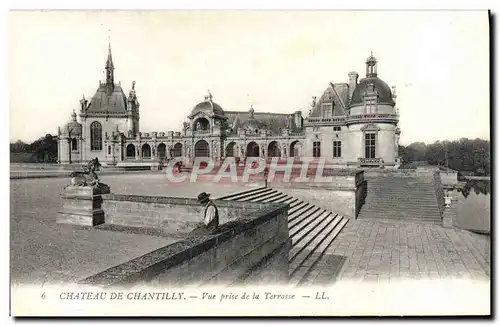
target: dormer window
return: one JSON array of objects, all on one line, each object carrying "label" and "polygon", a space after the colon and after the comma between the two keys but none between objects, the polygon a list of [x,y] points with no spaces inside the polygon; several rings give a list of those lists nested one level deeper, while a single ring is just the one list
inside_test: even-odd
[{"label": "dormer window", "polygon": [[369,99],[365,99],[365,113],[368,114],[375,114],[377,111],[377,102],[376,98],[367,98]]},{"label": "dormer window", "polygon": [[333,114],[332,110],[333,106],[331,103],[323,103],[321,107],[322,108],[321,112],[322,110],[321,116],[322,114],[322,118],[328,118],[334,115]]}]

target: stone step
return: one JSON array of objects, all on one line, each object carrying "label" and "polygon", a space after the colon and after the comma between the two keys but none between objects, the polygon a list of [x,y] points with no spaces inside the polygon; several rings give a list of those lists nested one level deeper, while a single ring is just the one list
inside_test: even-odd
[{"label": "stone step", "polygon": [[256,198],[250,200],[250,201],[255,202],[259,201],[260,202],[266,202],[266,200],[278,197],[282,195],[284,195],[283,194],[277,191],[275,192],[270,192]]},{"label": "stone step", "polygon": [[298,227],[289,235],[292,240],[292,247],[297,246],[312,232],[316,231],[320,231],[322,229],[321,225],[325,223],[329,223],[331,218],[328,217],[332,214],[326,211],[324,212],[319,212],[312,218],[303,221],[307,223]]},{"label": "stone step", "polygon": [[397,222],[412,223],[417,223],[430,224],[441,225],[443,221],[439,218],[423,218],[419,217],[417,218],[413,217],[397,218],[392,218],[383,216],[369,217],[363,217],[365,216],[360,217],[358,216],[359,221],[360,220],[369,221],[392,221]]},{"label": "stone step", "polygon": [[339,232],[347,222],[342,222],[343,218],[338,219],[336,218],[329,223],[322,231],[307,244],[307,250],[303,250],[294,256],[291,261],[289,261],[290,278],[289,285],[298,285],[303,277],[307,275],[310,269],[314,266],[318,259],[326,250],[338,233],[334,231],[339,228]]},{"label": "stone step", "polygon": [[322,211],[325,211],[321,208],[316,206],[312,206],[309,210],[299,215],[295,215],[294,217],[290,218],[289,219],[289,231],[296,227],[296,225],[302,221],[302,220],[307,219]]},{"label": "stone step", "polygon": [[297,212],[302,210],[308,206],[312,206],[308,203],[303,201],[301,201],[295,205],[288,210],[288,214],[289,216],[296,213]]},{"label": "stone step", "polygon": [[421,213],[436,214],[441,215],[437,205],[433,207],[396,207],[398,206],[391,207],[377,206],[365,205],[367,206],[362,206],[360,211],[367,212],[367,211],[372,212],[385,213],[389,214],[394,213],[406,213],[404,212],[413,213]]},{"label": "stone step", "polygon": [[313,252],[316,244],[320,242],[323,237],[327,234],[329,230],[335,226],[343,217],[337,215],[334,217],[330,217],[324,220],[320,225],[315,231],[308,234],[302,239],[302,245],[298,246],[292,247],[289,254],[289,265],[290,271],[295,270],[303,261],[307,255],[304,255],[304,249],[307,249],[305,253]]},{"label": "stone step", "polygon": [[299,280],[305,275],[309,275],[308,271],[331,243],[348,219],[333,213],[322,208],[270,188],[257,188],[221,197],[222,199],[227,200],[279,203],[284,203],[289,205],[288,216],[288,221],[289,235],[292,242],[292,247],[289,254],[289,269],[290,275],[295,281],[294,277]]},{"label": "stone step", "polygon": [[219,200],[232,200],[236,197],[238,197],[254,192],[267,189],[266,187],[256,187],[258,188],[249,189],[251,190],[240,191],[233,193],[217,198]]},{"label": "stone step", "polygon": [[244,194],[240,196],[237,196],[229,198],[223,199],[225,200],[242,201],[246,201],[247,198],[255,196],[259,194],[264,194],[269,192],[269,190],[267,189],[264,189],[250,193]]},{"label": "stone step", "polygon": [[430,210],[434,211],[438,209],[438,205],[436,200],[436,203],[414,203],[413,205],[400,203],[402,204],[387,203],[386,205],[377,203],[369,202],[362,206],[361,209],[366,208],[364,209],[372,208],[375,210],[383,209],[384,211],[403,210]]},{"label": "stone step", "polygon": [[275,193],[278,191],[269,188],[269,189],[264,192],[261,192],[240,198],[241,199],[235,199],[238,201],[251,201],[252,199],[259,198],[263,197],[271,193]]},{"label": "stone step", "polygon": [[358,215],[358,219],[363,219],[367,218],[372,219],[376,218],[387,219],[394,219],[407,220],[411,219],[430,220],[441,220],[441,216],[437,214],[433,214],[407,213],[406,214],[400,213],[393,213],[395,214],[390,213],[376,212],[364,211]]},{"label": "stone step", "polygon": [[291,222],[295,220],[299,217],[303,215],[310,215],[313,211],[321,209],[311,204],[308,204],[299,210],[297,210],[293,213],[288,215],[289,227],[290,229]]},{"label": "stone step", "polygon": [[412,198],[416,197],[429,198],[435,198],[437,194],[433,191],[417,191],[419,190],[412,191],[408,191],[404,189],[400,191],[387,190],[381,189],[377,189],[379,190],[368,190],[367,195],[367,196],[371,196],[383,198],[387,198],[392,196],[395,195],[401,198]]},{"label": "stone step", "polygon": [[[321,272],[325,273],[324,266],[321,266],[321,261],[328,249],[334,241],[337,236],[342,230],[348,222],[349,220],[344,218],[327,237],[325,237],[323,241],[316,250],[316,252],[311,255],[303,265],[304,266],[310,264],[310,268],[306,270],[303,276],[299,279],[299,273],[295,273],[295,278],[291,279],[290,284],[298,286],[310,285],[314,280]],[[298,278],[299,280],[296,284],[295,282]],[[331,271],[332,273],[335,271]]]},{"label": "stone step", "polygon": [[332,214],[331,212],[324,210],[321,211],[317,212],[314,216],[314,217],[306,219],[302,219],[299,221],[297,221],[293,227],[293,231],[291,226],[289,226],[289,235],[292,240],[297,237],[295,236],[304,229],[316,228],[314,227],[321,221],[325,219]]},{"label": "stone step", "polygon": [[278,192],[278,195],[271,197],[267,199],[263,200],[263,202],[276,203],[280,200],[289,198],[290,197],[286,194],[285,194]]},{"label": "stone step", "polygon": [[386,197],[390,195],[395,194],[399,196],[404,197],[423,196],[421,197],[435,196],[436,194],[434,190],[427,189],[423,190],[414,189],[410,190],[406,189],[385,189],[381,188],[379,189],[367,189],[367,195],[373,195],[382,197]]},{"label": "stone step", "polygon": [[416,192],[413,194],[404,190],[405,192],[406,193],[402,194],[396,191],[378,190],[377,192],[373,191],[373,192],[368,191],[367,196],[367,197],[384,198],[392,198],[395,196],[402,199],[407,198],[407,199],[424,198],[433,199],[431,198],[436,198],[436,193],[434,192],[425,193],[423,192]]},{"label": "stone step", "polygon": [[291,196],[287,196],[283,198],[275,201],[275,203],[285,203],[291,205],[293,202],[298,201],[298,198],[290,197]]}]

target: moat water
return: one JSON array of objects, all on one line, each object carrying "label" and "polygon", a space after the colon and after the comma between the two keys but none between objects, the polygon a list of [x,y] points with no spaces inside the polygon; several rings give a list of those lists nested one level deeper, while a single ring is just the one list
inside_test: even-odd
[{"label": "moat water", "polygon": [[490,233],[491,213],[491,203],[490,180],[468,180],[466,185],[458,193],[457,200],[457,216],[455,224],[458,227],[481,233]]}]

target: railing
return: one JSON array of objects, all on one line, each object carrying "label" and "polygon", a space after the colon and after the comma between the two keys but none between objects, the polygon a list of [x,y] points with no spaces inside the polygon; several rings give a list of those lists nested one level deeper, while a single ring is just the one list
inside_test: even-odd
[{"label": "railing", "polygon": [[399,119],[399,115],[395,114],[381,114],[375,113],[377,114],[367,114],[351,115],[346,117],[346,122],[349,123],[355,122],[363,120],[381,120],[398,121]]},{"label": "railing", "polygon": [[361,164],[366,164],[371,165],[375,164],[379,165],[384,162],[383,161],[382,158],[358,158],[358,162]]},{"label": "railing", "polygon": [[328,118],[316,117],[306,118],[305,121],[306,125],[308,123],[329,123],[340,122],[344,122],[346,121],[346,117],[344,116],[340,116],[342,117],[332,117]]}]

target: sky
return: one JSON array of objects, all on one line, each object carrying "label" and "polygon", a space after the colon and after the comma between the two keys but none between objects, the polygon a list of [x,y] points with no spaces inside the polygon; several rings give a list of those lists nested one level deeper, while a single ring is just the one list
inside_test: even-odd
[{"label": "sky", "polygon": [[247,111],[252,103],[256,112],[291,113],[299,109],[307,116],[312,96],[320,96],[330,83],[347,82],[349,71],[357,71],[361,77],[365,77],[365,61],[372,50],[378,61],[378,76],[390,86],[396,86],[397,104],[400,113],[401,145],[417,141],[455,140],[463,137],[489,139],[490,130],[489,71],[489,36],[488,15],[486,11],[193,11],[125,11],[117,12],[95,11],[55,11],[33,12],[24,11],[9,13],[9,69],[10,141],[30,142],[48,133],[57,134],[57,128],[68,122],[73,109],[78,112],[80,98],[94,95],[103,74],[110,39],[115,67],[115,82],[120,82],[127,95],[134,80],[140,106],[140,128],[142,132],[179,130],[194,106],[203,100],[209,89],[214,101],[227,110]]}]

